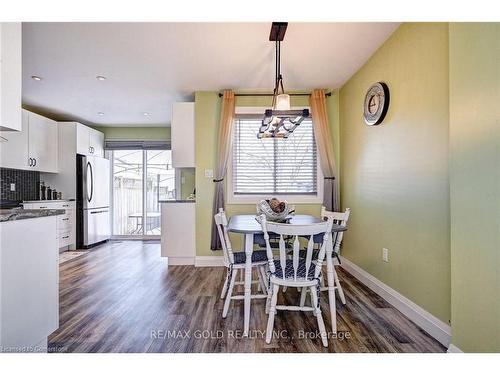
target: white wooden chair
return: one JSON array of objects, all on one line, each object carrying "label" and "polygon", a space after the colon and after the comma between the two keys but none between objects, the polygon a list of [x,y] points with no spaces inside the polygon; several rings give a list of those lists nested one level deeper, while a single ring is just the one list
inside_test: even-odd
[{"label": "white wooden chair", "polygon": [[[227,276],[221,294],[221,299],[225,298],[225,300],[222,317],[225,318],[227,315],[231,300],[239,299],[243,299],[244,295],[233,295],[233,290],[235,285],[242,285],[246,259],[246,255],[244,251],[234,252],[233,251],[227,228],[228,222],[227,218],[222,207],[214,217],[223,251],[224,264],[227,268]],[[255,250],[252,255],[252,267],[257,268],[258,280],[252,283],[258,283],[260,289],[263,293],[267,293],[266,278],[266,273],[265,268],[267,264],[267,255],[265,250]],[[266,298],[267,294],[257,294],[250,297],[252,298]],[[236,281],[237,272],[240,272],[241,277],[240,281]]]},{"label": "white wooden chair", "polygon": [[[321,212],[321,217],[325,219],[331,218],[335,224],[346,226],[350,215],[351,210],[350,208],[346,208],[345,212],[339,212],[327,211],[323,205]],[[338,293],[341,300],[342,304],[346,304],[344,293],[342,288],[337,274],[334,267],[332,267],[334,275],[334,288]],[[333,249],[332,256],[337,258],[340,264],[340,249],[343,238],[344,232],[339,232],[336,239]],[[328,286],[323,286],[320,291],[324,291],[328,290]]]},{"label": "white wooden chair", "polygon": [[[335,257],[340,261],[339,254],[344,232],[340,232],[333,238],[336,238],[332,248],[327,248],[326,253],[327,276],[328,284],[325,285],[323,273],[321,279],[321,291],[328,291],[328,297],[329,301],[332,331],[336,333],[336,310],[335,291],[337,291],[341,300],[342,304],[346,304],[345,296],[332,259]],[[322,218],[332,220],[333,224],[336,224],[346,226],[350,215],[350,208],[347,208],[345,212],[336,212],[328,211],[322,206],[321,215]],[[305,304],[307,289],[301,290],[300,306],[304,306]],[[313,242],[318,243],[322,240],[316,235]],[[317,250],[313,256],[313,261],[317,254]],[[331,251],[331,255],[327,254]],[[301,256],[304,256],[302,251]]]},{"label": "white wooden chair", "polygon": [[[270,343],[272,336],[275,315],[277,310],[310,311],[316,315],[323,345],[328,346],[327,335],[319,303],[319,293],[321,270],[326,251],[327,240],[332,227],[332,218],[322,223],[306,225],[281,224],[267,221],[264,215],[261,215],[261,223],[265,238],[269,272],[270,272],[268,294],[266,310],[269,314],[266,335],[266,342]],[[312,298],[312,306],[300,306],[277,305],[277,295],[280,287],[299,287],[303,289],[310,289]],[[279,259],[275,260],[273,256],[273,250],[269,241],[269,232],[279,235]],[[317,260],[313,263],[312,259],[314,248],[313,235],[323,234],[323,244],[320,249]],[[305,259],[300,257],[300,249],[299,238],[303,236],[309,236]],[[291,260],[287,255],[287,248],[285,244],[284,236],[293,236],[293,246]]]}]

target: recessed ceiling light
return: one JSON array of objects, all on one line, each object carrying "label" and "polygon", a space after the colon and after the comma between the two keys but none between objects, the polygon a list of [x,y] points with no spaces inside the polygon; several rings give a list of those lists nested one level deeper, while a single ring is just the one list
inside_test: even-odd
[{"label": "recessed ceiling light", "polygon": [[147,112],[143,112],[144,117],[145,116],[149,116],[151,114]]},{"label": "recessed ceiling light", "polygon": [[36,81],[41,81],[42,79],[41,77],[34,75],[30,77],[32,78],[32,79]]},{"label": "recessed ceiling light", "polygon": [[105,113],[101,112],[96,113],[100,116],[104,116],[104,114]]},{"label": "recessed ceiling light", "polygon": [[105,76],[98,75],[97,77],[96,75],[96,79],[100,81],[103,81],[107,79]]}]

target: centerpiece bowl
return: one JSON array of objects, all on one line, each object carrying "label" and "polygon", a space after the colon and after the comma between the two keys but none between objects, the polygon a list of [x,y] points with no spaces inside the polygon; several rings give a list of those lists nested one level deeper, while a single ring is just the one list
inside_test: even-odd
[{"label": "centerpiece bowl", "polygon": [[267,220],[271,221],[280,222],[285,222],[289,215],[290,211],[290,207],[286,201],[280,201],[275,198],[268,200],[261,200],[257,205],[257,211],[258,215],[264,214]]}]

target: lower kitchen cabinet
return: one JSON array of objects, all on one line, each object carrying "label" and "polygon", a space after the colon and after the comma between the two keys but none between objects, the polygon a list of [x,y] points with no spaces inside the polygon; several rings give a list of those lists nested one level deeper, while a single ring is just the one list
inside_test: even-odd
[{"label": "lower kitchen cabinet", "polygon": [[0,222],[1,245],[0,260],[0,286],[1,290],[0,315],[0,344],[2,351],[39,351],[36,345],[45,345],[48,336],[58,328],[59,324],[59,258],[57,228],[58,216],[49,216],[28,219]]},{"label": "lower kitchen cabinet", "polygon": [[23,204],[24,209],[61,209],[65,210],[65,214],[56,216],[58,217],[57,223],[58,243],[59,248],[65,250],[68,246],[70,250],[76,249],[76,201],[33,201],[24,203]]}]

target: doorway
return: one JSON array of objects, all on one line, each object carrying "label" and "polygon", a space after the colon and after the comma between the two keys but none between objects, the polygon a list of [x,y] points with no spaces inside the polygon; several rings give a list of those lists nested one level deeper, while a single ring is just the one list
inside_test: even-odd
[{"label": "doorway", "polygon": [[171,150],[114,150],[110,151],[112,188],[112,197],[113,211],[112,218],[112,231],[113,237],[122,238],[159,238],[161,234],[161,200],[175,199],[177,195],[176,180],[176,172],[172,165]]}]

